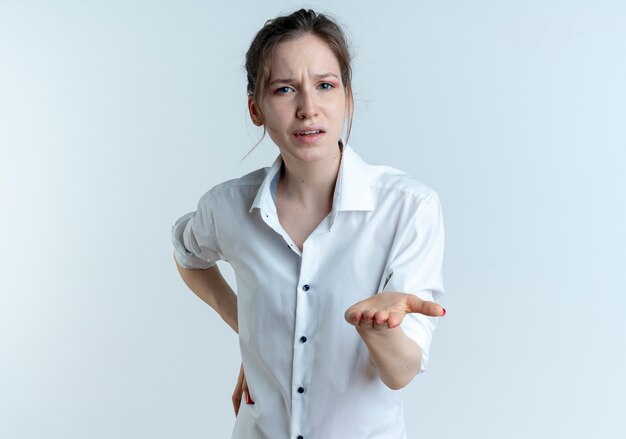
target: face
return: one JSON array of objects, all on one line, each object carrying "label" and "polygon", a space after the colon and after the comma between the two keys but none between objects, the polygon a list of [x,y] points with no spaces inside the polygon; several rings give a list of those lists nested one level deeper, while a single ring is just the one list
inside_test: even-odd
[{"label": "face", "polygon": [[[277,46],[271,62],[271,73],[262,102],[262,117],[253,98],[249,98],[248,105],[253,122],[258,126],[265,125],[267,132],[278,147],[285,160],[304,162],[318,161],[338,154],[338,144],[349,109],[345,90],[342,84],[339,62],[327,44],[315,36],[309,34],[293,40],[284,42]],[[304,131],[318,131],[318,134],[305,134]]]}]

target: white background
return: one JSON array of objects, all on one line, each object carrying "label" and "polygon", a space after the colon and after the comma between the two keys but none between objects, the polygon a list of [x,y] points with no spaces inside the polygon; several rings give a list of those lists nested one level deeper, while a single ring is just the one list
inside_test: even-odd
[{"label": "white background", "polygon": [[[303,4],[282,1],[67,1],[0,1],[0,379],[0,438],[30,438],[228,438],[235,420],[230,401],[240,362],[236,335],[182,283],[173,262],[169,228],[178,217],[195,209],[198,198],[216,183],[271,164],[279,151],[268,138],[246,160],[240,160],[262,134],[247,118],[243,57],[253,36],[266,20]],[[435,333],[429,367],[404,390],[409,438],[626,438],[623,397],[626,390],[625,248],[626,4],[622,1],[363,1],[304,3],[340,18],[353,45],[356,112],[350,143],[368,162],[392,165],[411,173],[440,192],[446,226],[445,295],[441,301],[448,311]],[[219,265],[232,282],[230,267]]]}]

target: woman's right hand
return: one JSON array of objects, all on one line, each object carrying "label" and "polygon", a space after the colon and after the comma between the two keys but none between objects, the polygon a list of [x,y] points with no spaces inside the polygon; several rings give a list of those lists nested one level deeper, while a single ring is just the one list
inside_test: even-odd
[{"label": "woman's right hand", "polygon": [[241,402],[242,394],[245,394],[246,402],[248,404],[254,404],[254,402],[249,394],[249,390],[247,384],[243,368],[243,365],[241,365],[238,380],[232,396],[232,401],[236,417],[238,413]]}]

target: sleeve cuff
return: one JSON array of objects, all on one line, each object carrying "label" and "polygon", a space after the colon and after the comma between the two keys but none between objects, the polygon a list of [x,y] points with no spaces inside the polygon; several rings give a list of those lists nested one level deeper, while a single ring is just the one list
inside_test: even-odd
[{"label": "sleeve cuff", "polygon": [[184,230],[188,223],[189,219],[194,215],[193,211],[180,218],[172,227],[172,238],[174,249],[174,256],[179,265],[186,269],[207,269],[216,265],[216,261],[208,261],[198,257],[193,253],[187,250],[184,245]]},{"label": "sleeve cuff", "polygon": [[[424,372],[428,364],[430,347],[432,340],[433,333],[437,325],[437,318],[416,313],[406,314],[401,326],[406,335],[414,341],[419,346],[421,353],[421,360],[419,369],[417,373],[419,374]],[[423,300],[433,301],[433,293],[429,290],[423,290],[413,294]]]}]

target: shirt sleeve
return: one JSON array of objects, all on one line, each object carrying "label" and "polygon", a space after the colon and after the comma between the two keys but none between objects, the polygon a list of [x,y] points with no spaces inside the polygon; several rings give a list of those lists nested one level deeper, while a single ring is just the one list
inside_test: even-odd
[{"label": "shirt sleeve", "polygon": [[[392,247],[391,256],[386,273],[386,281],[381,291],[395,291],[413,294],[423,300],[435,301],[441,297],[444,293],[442,274],[442,269],[444,250],[444,229],[440,202],[437,192],[431,191],[420,203],[415,214],[402,234]],[[422,350],[422,358],[418,373],[422,373],[427,366],[432,335],[437,325],[437,317],[432,317],[417,313],[410,313],[405,316],[401,326],[406,335],[415,341]]]},{"label": "shirt sleeve", "polygon": [[217,261],[223,259],[216,237],[215,228],[210,201],[210,192],[201,197],[198,203],[197,210],[186,214],[179,218],[172,227],[172,238],[174,250],[174,255],[177,261],[183,268],[190,269],[205,269],[210,268],[215,265]]}]

